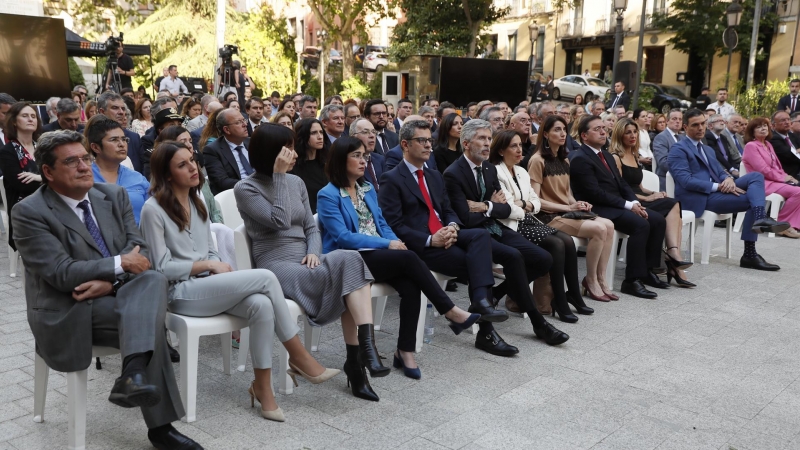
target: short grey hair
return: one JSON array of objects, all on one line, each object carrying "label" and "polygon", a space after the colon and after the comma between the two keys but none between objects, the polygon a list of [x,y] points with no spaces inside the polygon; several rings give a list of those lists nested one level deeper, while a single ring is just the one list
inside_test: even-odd
[{"label": "short grey hair", "polygon": [[529,115],[537,115],[537,111],[540,104],[539,102],[531,102],[527,107],[527,111]]},{"label": "short grey hair", "polygon": [[594,108],[597,104],[601,105],[605,110],[605,106],[603,102],[601,101],[593,101],[592,104],[591,109],[595,109]]},{"label": "short grey hair", "polygon": [[502,109],[500,107],[496,106],[492,106],[483,110],[479,117],[480,119],[484,121],[488,121],[489,119],[489,115],[493,112],[498,112],[502,113]]},{"label": "short grey hair", "polygon": [[538,104],[536,108],[536,116],[541,118],[541,113],[542,109],[546,106],[552,106],[552,102],[548,100],[546,100],[539,103]]},{"label": "short grey hair", "polygon": [[[76,131],[68,130],[56,130],[58,131],[47,132],[41,135],[38,140],[34,154],[36,160],[40,166],[46,165],[50,167],[54,167],[57,160],[55,154],[55,150],[61,146],[74,143],[80,143],[85,148],[84,135]],[[47,178],[42,176],[42,184],[48,184]]]},{"label": "short grey hair", "polygon": [[58,97],[50,97],[46,102],[46,110],[49,111],[55,111],[57,106],[57,104],[60,100],[60,98]]},{"label": "short grey hair", "polygon": [[108,101],[123,101],[122,97],[114,91],[109,90],[101,94],[97,99],[97,104],[98,110],[102,109],[102,110],[106,111],[108,106]]},{"label": "short grey hair", "polygon": [[[429,130],[431,127],[427,120],[409,120],[405,121],[400,130],[399,134],[400,140],[410,141],[414,136],[416,130],[421,129],[425,129]],[[433,111],[433,108],[429,107],[431,111]]]},{"label": "short grey hair", "polygon": [[304,104],[308,102],[317,103],[317,99],[315,97],[308,95],[304,95],[299,99],[298,103],[300,108],[301,108],[305,105]]},{"label": "short grey hair", "polygon": [[[673,113],[677,113],[681,115],[681,119],[684,112],[678,109],[671,109],[669,113],[667,115],[667,119],[669,119],[672,115]],[[737,115],[732,115],[728,118],[733,117]]]},{"label": "short grey hair", "polygon": [[357,132],[358,126],[358,124],[364,121],[371,123],[368,119],[362,117],[358,119],[354,120],[350,127],[349,131],[349,135],[354,137]]},{"label": "short grey hair", "polygon": [[[205,94],[201,99],[201,105],[203,109],[203,111],[205,111],[210,103],[217,100],[216,96]],[[151,106],[152,108],[152,103]]]},{"label": "short grey hair", "polygon": [[320,121],[324,121],[329,119],[332,113],[340,111],[344,113],[344,107],[341,105],[332,104],[328,104],[321,109],[320,116]]},{"label": "short grey hair", "polygon": [[72,91],[76,91],[79,89],[83,89],[87,91],[87,95],[88,93],[88,88],[85,86],[80,84],[73,87]]},{"label": "short grey hair", "polygon": [[151,117],[155,117],[155,115],[159,112],[164,109],[166,104],[171,102],[176,104],[177,109],[177,102],[171,97],[162,97],[157,99],[151,103]]},{"label": "short grey hair", "polygon": [[72,99],[68,98],[63,98],[58,101],[56,108],[56,112],[59,114],[67,114],[72,113],[80,109],[78,104],[73,101]]},{"label": "short grey hair", "polygon": [[490,123],[483,119],[474,119],[468,121],[463,125],[460,138],[460,142],[463,149],[465,146],[465,142],[470,141],[474,138],[478,131],[478,130],[485,129],[492,131],[492,127]]},{"label": "short grey hair", "polygon": [[418,111],[418,115],[423,116],[427,113],[431,113],[435,115],[436,111],[435,109],[429,106],[421,106]]},{"label": "short grey hair", "polygon": [[18,101],[12,96],[6,93],[0,93],[0,105],[5,104],[12,105]]},{"label": "short grey hair", "polygon": [[710,115],[707,121],[708,124],[712,124],[711,123],[720,119],[721,119],[724,121],[725,121],[723,116],[720,114],[714,114]]},{"label": "short grey hair", "polygon": [[565,107],[566,108],[569,110],[570,106],[569,104],[561,103],[560,103],[554,107],[556,112],[562,111]]}]

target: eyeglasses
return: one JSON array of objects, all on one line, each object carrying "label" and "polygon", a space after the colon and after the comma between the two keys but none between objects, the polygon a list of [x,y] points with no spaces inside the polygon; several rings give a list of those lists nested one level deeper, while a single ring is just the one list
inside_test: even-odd
[{"label": "eyeglasses", "polygon": [[353,154],[349,154],[348,157],[357,160],[365,160],[367,159],[365,154],[357,153],[351,153]]},{"label": "eyeglasses", "polygon": [[425,145],[426,143],[432,145],[435,141],[435,139],[431,138],[417,137],[419,138],[412,138],[409,140],[414,141],[421,145]]},{"label": "eyeglasses", "polygon": [[518,123],[525,125],[530,124],[530,121],[526,119],[519,119]]},{"label": "eyeglasses", "polygon": [[503,117],[495,117],[488,120],[491,122],[498,123],[502,123],[503,121]]},{"label": "eyeglasses", "polygon": [[595,127],[590,129],[590,130],[596,132],[605,131],[606,126],[599,126]]},{"label": "eyeglasses", "polygon": [[226,124],[225,126],[238,125],[243,125],[247,122],[246,121],[245,119],[242,119],[232,122]]},{"label": "eyeglasses", "polygon": [[371,135],[376,136],[380,133],[376,132],[378,131],[373,129],[371,130],[362,130],[356,133],[356,134],[365,135]]},{"label": "eyeglasses", "polygon": [[78,167],[80,162],[82,162],[87,166],[91,166],[94,160],[94,158],[91,154],[87,154],[81,157],[71,157],[66,159],[62,162],[66,167],[74,169]]},{"label": "eyeglasses", "polygon": [[128,143],[130,142],[130,138],[123,136],[121,137],[114,137],[108,138],[108,141],[116,144],[121,142]]},{"label": "eyeglasses", "polygon": [[345,118],[352,120],[360,119],[361,117],[360,115],[356,115],[354,116],[348,116]]},{"label": "eyeglasses", "polygon": [[384,111],[380,111],[382,112],[375,112],[371,113],[371,115],[376,116],[388,116],[388,112]]}]

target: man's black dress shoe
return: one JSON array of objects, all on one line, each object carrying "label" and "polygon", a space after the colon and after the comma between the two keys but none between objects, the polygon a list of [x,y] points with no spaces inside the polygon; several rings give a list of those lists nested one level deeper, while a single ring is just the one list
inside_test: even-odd
[{"label": "man's black dress shoe", "polygon": [[787,222],[778,222],[770,217],[766,217],[759,220],[757,220],[753,223],[752,230],[755,233],[779,233],[784,231],[790,227],[790,224]]},{"label": "man's black dress shoe", "polygon": [[506,357],[516,355],[519,351],[517,347],[507,344],[494,329],[489,333],[484,333],[480,330],[476,336],[475,347],[493,355]]},{"label": "man's black dress shoe", "polygon": [[493,308],[487,299],[483,299],[471,304],[468,309],[468,312],[482,315],[479,321],[484,322],[502,322],[508,319],[508,314],[504,311]]},{"label": "man's black dress shoe", "polygon": [[455,280],[449,280],[446,285],[446,289],[445,290],[449,292],[456,292],[457,290],[457,284]]},{"label": "man's black dress shoe", "polygon": [[623,281],[621,287],[620,291],[626,294],[641,298],[652,299],[657,298],[657,293],[647,290],[644,285],[639,279],[632,281]]},{"label": "man's black dress shoe", "polygon": [[547,321],[543,327],[534,327],[533,329],[536,336],[540,339],[544,340],[547,344],[552,346],[559,345],[569,340],[569,335],[559,330]]},{"label": "man's black dress shoe", "polygon": [[719,228],[726,228],[727,225],[726,220],[716,220],[714,223],[714,227]]},{"label": "man's black dress shoe", "polygon": [[140,407],[151,407],[157,405],[161,400],[161,394],[160,390],[157,386],[149,384],[144,373],[135,373],[129,376],[124,376],[117,379],[112,389],[109,397],[109,401],[119,406],[127,408]]},{"label": "man's black dress shoe", "polygon": [[756,255],[755,257],[749,258],[742,256],[740,260],[740,267],[766,271],[776,271],[780,270],[780,266],[766,262],[761,255]]},{"label": "man's black dress shoe", "polygon": [[167,344],[169,353],[170,359],[172,363],[179,363],[180,361],[180,353],[174,348],[171,345]]},{"label": "man's black dress shoe", "polygon": [[658,276],[651,272],[648,272],[648,276],[641,278],[642,283],[649,286],[661,289],[669,289],[669,284],[658,277]]},{"label": "man's black dress shoe", "polygon": [[203,450],[202,446],[188,437],[180,433],[174,427],[170,426],[165,430],[161,429],[167,427],[160,427],[157,432],[155,429],[148,430],[148,438],[153,446],[159,450]]}]

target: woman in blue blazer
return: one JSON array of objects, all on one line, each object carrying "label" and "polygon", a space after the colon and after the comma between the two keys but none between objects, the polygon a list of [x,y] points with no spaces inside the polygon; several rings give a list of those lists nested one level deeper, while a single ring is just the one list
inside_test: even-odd
[{"label": "woman in blue blazer", "polygon": [[385,221],[378,203],[377,195],[372,185],[363,179],[366,166],[364,146],[361,141],[352,137],[339,137],[330,148],[326,168],[326,173],[330,181],[318,194],[317,208],[323,243],[323,254],[339,249],[358,250],[376,282],[387,283],[398,292],[401,298],[400,307],[400,323],[397,350],[394,356],[394,367],[403,369],[405,375],[419,380],[421,374],[414,359],[416,343],[416,328],[420,314],[421,292],[427,297],[438,311],[450,321],[450,327],[457,335],[480,319],[479,314],[471,314],[455,306],[436,281],[423,261],[400,241]]}]

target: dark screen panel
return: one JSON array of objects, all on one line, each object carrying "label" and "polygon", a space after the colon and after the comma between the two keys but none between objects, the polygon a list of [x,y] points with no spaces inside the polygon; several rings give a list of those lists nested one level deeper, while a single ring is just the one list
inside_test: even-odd
[{"label": "dark screen panel", "polygon": [[62,19],[58,19],[6,14],[0,14],[0,92],[5,92],[20,100],[43,102],[50,97],[69,97],[70,91],[65,32]]},{"label": "dark screen panel", "polygon": [[506,102],[513,107],[527,98],[528,62],[524,61],[496,60],[486,59],[442,57],[439,88],[439,101],[451,101],[458,107],[465,107],[469,102],[485,100],[502,101]]}]

